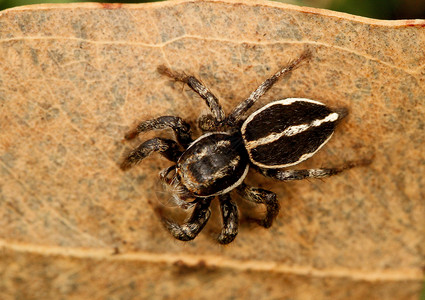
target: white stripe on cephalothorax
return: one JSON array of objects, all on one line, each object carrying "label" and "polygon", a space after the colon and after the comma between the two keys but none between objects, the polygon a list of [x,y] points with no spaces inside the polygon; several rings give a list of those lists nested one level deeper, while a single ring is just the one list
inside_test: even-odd
[{"label": "white stripe on cephalothorax", "polygon": [[[205,147],[200,149],[200,150],[195,156],[187,158],[187,163],[192,163],[205,157],[210,155],[211,150],[207,147]],[[198,138],[190,144],[186,151],[192,147],[194,145],[205,138],[212,135],[217,134],[223,134],[229,136],[231,135],[225,132],[211,132],[203,135]],[[220,140],[215,143],[216,149],[229,147],[232,143],[228,140]]]},{"label": "white stripe on cephalothorax", "polygon": [[278,140],[284,136],[293,136],[306,131],[312,127],[317,127],[327,122],[333,122],[337,120],[339,116],[337,113],[332,113],[324,118],[319,120],[315,120],[309,124],[304,124],[291,126],[279,133],[270,134],[264,137],[257,140],[246,142],[246,149],[251,149],[261,145],[265,145],[274,142]]},{"label": "white stripe on cephalothorax", "polygon": [[199,137],[194,141],[190,144],[186,150],[186,151],[190,148],[195,144],[201,140],[211,135],[216,134],[222,134],[230,136],[230,134],[226,132],[210,132],[206,133]]}]

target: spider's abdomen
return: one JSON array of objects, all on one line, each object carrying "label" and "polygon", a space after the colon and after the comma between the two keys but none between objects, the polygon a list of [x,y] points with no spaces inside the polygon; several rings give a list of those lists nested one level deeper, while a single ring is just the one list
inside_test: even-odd
[{"label": "spider's abdomen", "polygon": [[244,143],[250,159],[254,164],[264,168],[281,168],[297,164],[309,158],[315,153],[329,140],[333,133],[337,123],[343,116],[333,111],[323,104],[313,100],[298,98],[290,98],[270,103],[250,115],[241,127],[241,131]]},{"label": "spider's abdomen", "polygon": [[191,146],[182,154],[177,163],[177,172],[183,185],[196,196],[207,196],[223,194],[231,190],[241,184],[247,173],[248,169],[248,160],[243,149],[243,143],[239,137],[230,135],[226,133],[210,133],[202,136],[191,144]]}]

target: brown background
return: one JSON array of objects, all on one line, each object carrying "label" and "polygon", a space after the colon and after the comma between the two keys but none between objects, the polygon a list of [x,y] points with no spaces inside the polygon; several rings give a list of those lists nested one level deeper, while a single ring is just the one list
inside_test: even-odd
[{"label": "brown background", "polygon": [[[79,299],[134,299],[138,298],[203,299],[218,297],[225,299],[417,299],[420,295],[425,264],[424,144],[425,20],[379,21],[322,10],[298,7],[263,1],[175,1],[141,5],[86,4],[29,6],[0,12],[0,299],[74,298]],[[168,203],[169,196],[158,183],[158,170],[171,164],[157,155],[148,158],[141,166],[124,173],[117,168],[124,153],[141,141],[155,135],[170,137],[168,132],[150,133],[131,143],[122,143],[123,134],[139,121],[162,115],[179,115],[195,126],[197,117],[205,108],[203,101],[187,88],[158,74],[155,69],[161,64],[197,76],[219,97],[226,112],[249,95],[261,82],[289,60],[297,57],[307,45],[313,52],[312,60],[275,85],[257,106],[286,97],[304,97],[319,100],[333,107],[346,106],[351,113],[325,148],[298,168],[340,166],[346,161],[375,156],[371,166],[353,169],[333,178],[287,183],[274,182],[252,173],[246,182],[277,192],[282,208],[273,227],[267,230],[241,220],[239,237],[229,246],[220,246],[214,240],[220,229],[219,212],[214,204],[212,220],[194,242],[186,243],[176,241],[163,229],[153,210],[157,207],[168,207],[169,213],[180,220],[183,216]],[[238,198],[242,216],[262,213]]]}]

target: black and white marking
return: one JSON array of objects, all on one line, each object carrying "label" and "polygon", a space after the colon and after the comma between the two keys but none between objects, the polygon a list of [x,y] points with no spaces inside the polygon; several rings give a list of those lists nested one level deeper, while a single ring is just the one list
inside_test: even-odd
[{"label": "black and white marking", "polygon": [[195,140],[183,154],[179,158],[176,169],[182,184],[191,191],[198,197],[206,197],[224,194],[241,184],[247,174],[249,167],[248,160],[242,149],[243,145],[238,137],[224,132],[217,132],[215,133],[208,133]]},{"label": "black and white marking", "polygon": [[266,206],[266,215],[256,222],[267,229],[278,214],[280,206],[275,193],[246,185],[244,181],[250,167],[264,175],[282,181],[300,180],[308,178],[321,178],[334,175],[358,165],[365,165],[371,161],[352,162],[338,168],[332,168],[301,170],[282,170],[282,168],[297,164],[314,155],[332,136],[336,125],[348,114],[346,109],[333,110],[318,101],[301,98],[290,98],[273,102],[247,116],[248,111],[277,81],[280,77],[290,73],[311,57],[310,51],[304,51],[298,58],[291,61],[262,83],[243,101],[226,116],[217,98],[195,77],[173,71],[165,66],[158,67],[159,72],[177,81],[185,83],[205,101],[211,112],[198,118],[199,128],[205,133],[193,142],[190,125],[177,116],[164,116],[142,122],[124,137],[129,140],[146,131],[168,128],[173,130],[177,141],[156,137],[142,143],[128,154],[120,166],[123,171],[136,165],[152,153],[157,152],[175,164],[161,171],[160,178],[173,192],[174,202],[183,209],[193,209],[187,221],[180,225],[161,215],[165,227],[177,239],[184,241],[193,240],[207,223],[211,213],[210,204],[213,199],[219,198],[223,227],[216,240],[223,245],[233,241],[237,234],[239,213],[236,204],[231,200],[230,191],[235,190],[246,200]]},{"label": "black and white marking", "polygon": [[287,98],[289,99],[280,100],[273,102],[256,111],[248,117],[241,127],[242,136],[251,162],[260,167],[265,168],[283,168],[297,164],[311,157],[331,138],[340,115],[330,109],[322,103],[313,100],[301,98]]}]

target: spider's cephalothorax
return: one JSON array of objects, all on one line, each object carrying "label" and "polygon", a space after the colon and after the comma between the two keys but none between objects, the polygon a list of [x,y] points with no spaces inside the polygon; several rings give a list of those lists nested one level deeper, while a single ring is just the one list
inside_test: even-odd
[{"label": "spider's cephalothorax", "polygon": [[297,59],[291,62],[261,84],[246,100],[241,103],[226,117],[216,97],[196,78],[172,71],[163,65],[157,69],[160,73],[187,84],[205,100],[212,114],[201,116],[198,123],[204,134],[193,142],[189,125],[177,116],[164,116],[140,123],[137,128],[127,134],[125,139],[131,139],[148,130],[170,128],[174,131],[177,141],[161,138],[154,138],[144,142],[130,153],[121,164],[121,169],[125,170],[133,166],[153,152],[158,152],[176,164],[160,172],[160,179],[174,188],[176,201],[184,208],[194,207],[190,218],[182,225],[163,218],[165,226],[175,238],[185,241],[194,239],[205,225],[210,215],[210,202],[217,196],[219,200],[223,221],[223,228],[217,239],[221,244],[227,244],[234,240],[238,230],[238,210],[229,193],[235,189],[243,198],[266,206],[266,217],[257,222],[266,228],[270,227],[279,210],[279,206],[275,193],[262,189],[248,186],[243,181],[250,167],[266,176],[282,181],[297,180],[308,178],[322,178],[336,174],[355,165],[351,163],[339,168],[298,170],[285,170],[281,169],[300,163],[315,154],[330,138],[336,126],[347,113],[346,109],[333,110],[318,101],[301,98],[290,98],[272,102],[247,116],[246,112],[280,77],[292,71],[303,61],[311,56],[307,50]]}]

